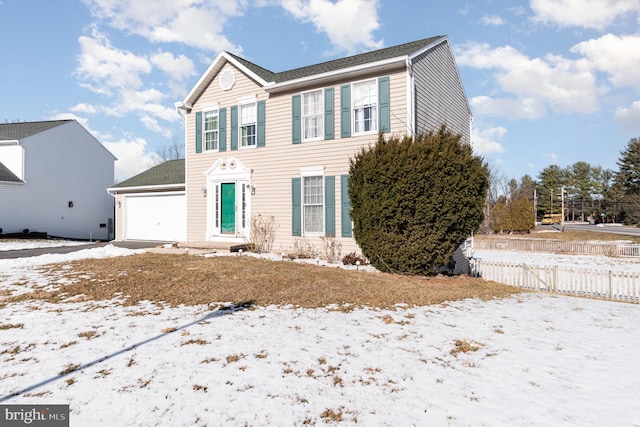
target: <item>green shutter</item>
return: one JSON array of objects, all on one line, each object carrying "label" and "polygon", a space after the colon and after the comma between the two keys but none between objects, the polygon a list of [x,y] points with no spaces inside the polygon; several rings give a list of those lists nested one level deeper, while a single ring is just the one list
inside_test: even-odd
[{"label": "green shutter", "polygon": [[301,95],[296,95],[292,97],[292,144],[301,144]]},{"label": "green shutter", "polygon": [[202,113],[198,111],[195,115],[195,149],[196,153],[201,153],[202,151]]},{"label": "green shutter", "polygon": [[352,237],[352,223],[350,215],[351,206],[348,191],[348,183],[349,175],[341,175],[341,192],[340,196],[341,200],[341,233],[342,237]]},{"label": "green shutter", "polygon": [[325,235],[329,237],[335,237],[335,176],[326,176],[325,179]]},{"label": "green shutter", "polygon": [[379,130],[382,132],[390,132],[390,88],[389,77],[383,77],[378,80],[378,98],[379,106],[378,110],[379,116]]},{"label": "green shutter", "polygon": [[231,128],[230,145],[231,150],[238,150],[238,107],[233,105],[230,109],[230,119],[231,123],[230,124]]},{"label": "green shutter", "polygon": [[301,178],[292,178],[292,236],[302,236],[301,219]]},{"label": "green shutter", "polygon": [[334,139],[335,135],[334,129],[335,125],[334,114],[334,88],[326,88],[324,94],[324,135],[324,139],[327,140]]},{"label": "green shutter", "polygon": [[266,101],[258,101],[257,104],[257,147],[265,147],[265,125]]},{"label": "green shutter", "polygon": [[351,136],[351,105],[350,86],[349,84],[341,86],[340,110],[341,108],[341,138],[347,138]]},{"label": "green shutter", "polygon": [[226,108],[219,109],[219,151],[226,151]]}]

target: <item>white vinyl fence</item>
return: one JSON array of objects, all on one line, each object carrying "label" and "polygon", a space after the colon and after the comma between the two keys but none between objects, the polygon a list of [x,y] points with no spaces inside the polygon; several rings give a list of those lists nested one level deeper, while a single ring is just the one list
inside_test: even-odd
[{"label": "white vinyl fence", "polygon": [[576,242],[539,239],[499,239],[491,238],[481,239],[475,238],[473,244],[476,249],[498,250],[507,251],[530,252],[582,255],[600,255],[616,257],[640,257],[640,245],[636,244],[624,244],[613,242]]},{"label": "white vinyl fence", "polygon": [[476,259],[470,261],[471,274],[489,280],[522,288],[562,294],[640,304],[640,273],[553,266],[538,266],[522,264],[514,264]]}]

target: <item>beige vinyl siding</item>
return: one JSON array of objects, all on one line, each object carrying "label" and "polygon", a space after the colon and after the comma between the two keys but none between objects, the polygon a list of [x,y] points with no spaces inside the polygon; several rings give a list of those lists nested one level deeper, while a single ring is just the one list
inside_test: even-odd
[{"label": "beige vinyl siding", "polygon": [[470,127],[470,112],[465,93],[452,55],[447,40],[415,58],[413,67],[414,73],[416,98],[415,102],[416,122],[416,132],[438,130],[442,124],[446,124],[451,130],[462,135],[462,142],[467,143],[471,142]]},{"label": "beige vinyl siding", "polygon": [[[334,115],[335,139],[314,141],[292,144],[292,97],[301,91],[282,93],[271,96],[236,70],[236,84],[231,91],[223,92],[219,87],[217,77],[194,106],[187,120],[187,209],[188,220],[187,237],[189,241],[201,241],[206,239],[206,200],[199,191],[205,184],[205,172],[218,158],[234,157],[253,170],[252,181],[256,186],[255,195],[251,196],[251,214],[274,215],[277,223],[277,235],[273,250],[279,253],[288,250],[299,237],[292,236],[292,208],[291,179],[301,176],[301,167],[324,167],[324,176],[335,176],[335,239],[342,244],[342,253],[360,252],[353,238],[341,238],[341,214],[340,183],[341,175],[348,174],[349,160],[360,148],[376,142],[377,133],[349,138],[340,138],[340,86],[350,82],[338,81],[327,86],[307,87],[303,90],[334,88]],[[229,107],[236,104],[238,98],[256,93],[258,100],[266,100],[266,146],[251,149],[229,150],[230,120]],[[201,110],[201,104],[217,102],[220,108],[227,108],[227,151],[219,153],[195,153],[195,113]],[[404,134],[408,120],[407,102],[406,73],[403,67],[396,72],[383,74],[390,77],[391,132]],[[322,242],[319,237],[305,237],[319,249]],[[363,76],[363,79],[383,76]]]},{"label": "beige vinyl siding", "polygon": [[123,200],[123,196],[120,192],[115,195],[115,232],[116,230],[115,237],[115,241],[120,241],[124,240],[124,220],[123,215],[124,211],[123,207],[124,205]]}]

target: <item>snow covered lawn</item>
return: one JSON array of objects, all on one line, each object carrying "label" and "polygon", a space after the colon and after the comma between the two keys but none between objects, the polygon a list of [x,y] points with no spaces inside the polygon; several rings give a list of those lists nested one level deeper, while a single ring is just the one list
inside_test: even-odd
[{"label": "snow covered lawn", "polygon": [[[72,426],[300,425],[305,424],[373,425],[534,426],[546,425],[640,426],[640,376],[634,372],[640,350],[640,306],[539,294],[526,294],[515,297],[487,302],[467,300],[434,306],[393,310],[359,309],[347,313],[334,308],[306,309],[273,306],[214,309],[204,306],[169,308],[146,303],[126,308],[112,301],[54,304],[33,301],[13,303],[0,308],[0,403],[70,403]],[[0,261],[0,296],[16,280],[30,282],[43,280],[33,265],[93,256],[122,256],[135,252],[106,246],[70,254]]]}]

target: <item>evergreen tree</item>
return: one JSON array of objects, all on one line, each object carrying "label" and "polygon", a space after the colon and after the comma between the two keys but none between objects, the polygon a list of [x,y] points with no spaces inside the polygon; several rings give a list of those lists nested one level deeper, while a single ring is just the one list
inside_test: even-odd
[{"label": "evergreen tree", "polygon": [[640,194],[640,138],[632,138],[628,143],[624,151],[620,152],[621,156],[618,161],[619,171],[616,175],[616,179],[622,186],[626,194]]},{"label": "evergreen tree", "polygon": [[482,158],[474,155],[470,146],[460,143],[460,135],[453,134],[444,125],[439,131],[402,138],[395,136],[385,139],[381,133],[376,144],[368,148],[364,148],[350,160],[349,194],[351,203],[351,214],[354,224],[354,237],[364,254],[377,269],[389,272],[428,275],[436,274],[439,267],[447,265],[458,246],[472,233],[476,231],[483,217],[483,211],[488,185],[488,169]]}]

